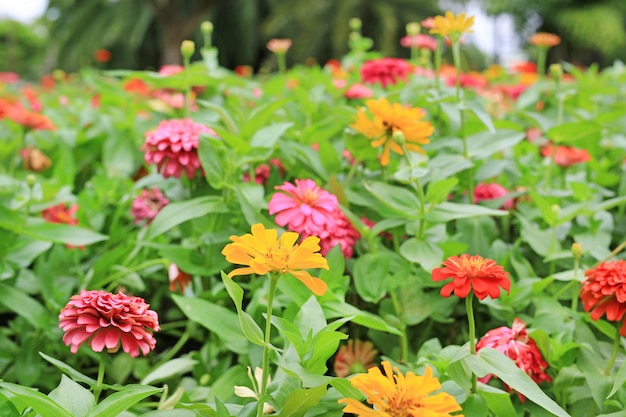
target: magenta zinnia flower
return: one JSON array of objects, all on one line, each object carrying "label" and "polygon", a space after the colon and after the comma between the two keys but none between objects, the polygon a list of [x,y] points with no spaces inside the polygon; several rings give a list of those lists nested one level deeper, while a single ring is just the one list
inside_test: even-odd
[{"label": "magenta zinnia flower", "polygon": [[323,236],[320,241],[321,252],[324,256],[334,247],[338,245],[340,246],[343,256],[347,258],[353,257],[355,242],[361,238],[360,234],[346,217],[344,213],[338,208],[333,213],[334,221],[332,225],[325,228],[327,232],[322,234]]},{"label": "magenta zinnia flower", "polygon": [[300,180],[296,179],[294,184],[286,182],[281,186],[274,187],[285,193],[275,193],[270,200],[268,207],[270,215],[277,214],[275,220],[279,226],[287,226],[289,230],[296,232],[303,236],[316,236],[322,239],[328,235],[326,229],[332,229],[336,222],[334,213],[338,208],[338,200],[335,196],[320,188],[310,179]]},{"label": "magenta zinnia flower", "polygon": [[213,130],[203,125],[194,122],[190,119],[174,119],[160,122],[156,130],[145,133],[146,139],[142,149],[146,151],[145,158],[147,163],[157,165],[159,170],[165,178],[173,176],[180,179],[184,171],[188,178],[194,178],[198,170],[204,175],[197,153],[199,137],[201,133],[217,134]]},{"label": "magenta zinnia flower", "polygon": [[140,224],[145,220],[146,224],[150,224],[160,211],[164,207],[169,204],[169,200],[163,194],[159,188],[153,188],[149,190],[145,189],[141,190],[141,194],[134,199],[131,208],[131,215],[133,216],[135,224]]},{"label": "magenta zinnia flower", "polygon": [[[481,201],[497,199],[505,196],[510,193],[508,190],[499,184],[495,183],[485,184],[487,183],[480,183],[475,187],[474,192],[474,203],[477,203]],[[500,208],[506,210],[513,209],[515,205],[513,199],[506,199]]]},{"label": "magenta zinnia flower", "polygon": [[83,291],[78,295],[74,295],[61,311],[59,317],[59,326],[65,333],[62,339],[66,345],[71,346],[71,352],[76,354],[80,345],[87,343],[95,352],[102,352],[105,348],[110,352],[117,352],[120,347],[132,357],[137,357],[140,353],[146,355],[155,348],[156,342],[152,333],[159,330],[159,326],[157,313],[149,309],[149,305],[140,297],[128,296],[122,293],[114,294],[99,290]]},{"label": "magenta zinnia flower", "polygon": [[395,58],[382,58],[368,61],[363,64],[360,73],[363,82],[369,84],[379,83],[384,87],[390,84],[395,85],[400,80],[406,81],[407,76],[411,71],[411,65],[403,59]]}]

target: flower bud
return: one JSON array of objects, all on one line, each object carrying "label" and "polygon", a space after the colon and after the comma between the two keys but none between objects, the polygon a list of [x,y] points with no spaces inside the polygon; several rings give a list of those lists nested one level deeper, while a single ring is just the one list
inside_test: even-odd
[{"label": "flower bud", "polygon": [[181,53],[185,59],[189,59],[194,54],[195,50],[195,43],[192,41],[188,40],[184,40],[181,44],[181,48],[180,46]]},{"label": "flower bud", "polygon": [[349,26],[352,31],[360,31],[362,27],[362,23],[361,19],[357,18],[351,18],[349,21]]},{"label": "flower bud", "polygon": [[404,133],[401,131],[403,130],[395,130],[392,135],[392,140],[396,142],[398,145],[402,146],[405,142],[406,139]]},{"label": "flower bud", "polygon": [[211,35],[214,29],[214,25],[209,21],[203,21],[201,25],[201,30],[204,35]]},{"label": "flower bud", "polygon": [[406,24],[406,33],[409,35],[416,35],[420,33],[420,25],[416,22],[411,22]]},{"label": "flower bud", "polygon": [[32,174],[28,174],[26,177],[26,181],[28,185],[32,187],[32,186],[36,184],[37,180],[36,176]]},{"label": "flower bud", "polygon": [[559,213],[561,208],[558,204],[553,204],[551,207],[552,212],[556,215],[558,216]]},{"label": "flower bud", "polygon": [[557,80],[561,80],[563,76],[563,69],[561,64],[555,63],[556,64],[551,64],[549,67],[549,71],[552,77]]},{"label": "flower bud", "polygon": [[583,249],[581,244],[576,242],[572,244],[571,249],[574,258],[578,259],[581,257]]}]

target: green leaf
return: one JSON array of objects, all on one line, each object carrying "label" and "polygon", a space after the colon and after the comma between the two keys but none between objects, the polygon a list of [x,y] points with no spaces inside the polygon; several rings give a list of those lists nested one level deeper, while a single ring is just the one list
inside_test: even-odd
[{"label": "green leaf", "polygon": [[381,252],[375,253],[368,253],[356,259],[353,269],[353,276],[356,289],[360,297],[369,302],[375,303],[384,297],[387,291],[387,286],[385,278],[389,272],[390,260],[389,256]]},{"label": "green leaf", "polygon": [[287,98],[278,100],[265,104],[254,109],[250,116],[241,129],[241,136],[245,138],[251,138],[254,133],[259,130],[262,126],[267,125],[274,114],[278,109],[284,107],[286,103],[293,100],[293,98]]},{"label": "green leaf", "polygon": [[443,202],[426,214],[426,218],[429,222],[436,223],[445,223],[457,219],[478,216],[504,216],[509,214],[509,211],[491,209],[483,206],[477,205]]},{"label": "green leaf", "polygon": [[222,280],[228,293],[233,301],[237,310],[239,323],[244,334],[251,343],[261,346],[265,346],[263,331],[249,314],[242,309],[243,297],[244,293],[242,288],[237,284],[223,272],[221,274]]},{"label": "green leaf", "polygon": [[458,178],[453,177],[451,178],[446,178],[430,183],[427,190],[425,198],[428,203],[432,205],[436,205],[441,203],[445,201],[452,190],[459,182]]},{"label": "green leaf", "polygon": [[250,141],[250,145],[254,147],[273,148],[280,137],[286,130],[290,128],[294,124],[289,122],[290,123],[278,123],[272,124],[268,126],[263,127],[256,131],[256,132]]},{"label": "green leaf", "polygon": [[110,395],[101,402],[87,414],[84,417],[116,417],[122,412],[149,396],[162,391],[161,389],[148,386],[143,386],[136,385],[132,386],[126,386],[123,391],[116,392]]},{"label": "green leaf", "polygon": [[51,357],[39,351],[39,355],[43,357],[47,361],[71,377],[72,380],[85,383],[91,386],[96,386],[96,380],[85,375],[76,370],[64,362]]},{"label": "green leaf", "polygon": [[619,390],[624,387],[624,386],[626,382],[626,360],[615,375],[613,385],[611,390],[607,397],[608,398],[612,397]]},{"label": "green leaf", "polygon": [[27,225],[22,231],[24,234],[37,239],[59,243],[63,243],[78,246],[87,245],[108,239],[108,236],[77,226],[65,224],[52,223],[44,221],[38,221]]},{"label": "green leaf", "polygon": [[226,407],[223,403],[219,398],[215,398],[216,410],[216,417],[232,417],[230,413]]},{"label": "green leaf", "polygon": [[366,183],[365,187],[376,200],[375,206],[370,207],[386,217],[398,217],[402,218],[419,216],[419,211],[420,203],[415,194],[405,188],[391,185],[380,182],[374,182],[370,183]]},{"label": "green leaf", "polygon": [[493,134],[496,133],[492,118],[484,109],[484,105],[476,100],[473,100],[470,104],[466,109],[475,114],[478,119],[488,128],[489,132]]},{"label": "green leaf", "polygon": [[210,196],[206,196],[180,202],[170,203],[162,209],[153,221],[146,232],[145,239],[151,239],[164,233],[176,226],[189,220],[206,215],[210,213],[227,213],[228,209],[220,197]]},{"label": "green leaf", "polygon": [[48,330],[50,326],[50,314],[39,302],[25,293],[18,289],[0,282],[0,303],[17,314],[23,317],[36,328],[43,330]]},{"label": "green leaf", "polygon": [[225,157],[227,150],[222,140],[211,136],[202,135],[198,143],[198,156],[204,172],[206,181],[213,187],[220,190],[224,185],[226,176]]},{"label": "green leaf", "polygon": [[149,385],[157,382],[162,381],[175,375],[181,375],[192,370],[197,361],[189,358],[175,358],[164,363],[152,371],[141,380],[140,384],[145,385]]},{"label": "green leaf", "polygon": [[405,259],[418,264],[426,271],[430,271],[438,266],[443,260],[443,250],[438,245],[431,241],[415,238],[410,238],[403,242],[400,247],[400,253]]},{"label": "green leaf", "polygon": [[489,410],[488,406],[484,398],[478,394],[470,394],[462,405],[464,415],[475,417],[487,417]]},{"label": "green leaf", "polygon": [[0,417],[20,417],[20,413],[10,400],[6,399],[3,399],[4,396],[0,395]]},{"label": "green leaf", "polygon": [[262,208],[267,208],[267,203],[264,199],[264,187],[253,182],[241,182],[234,185],[234,190],[237,196],[241,210],[248,224],[262,223],[269,227],[275,227],[274,223],[269,221],[261,213]]},{"label": "green leaf", "polygon": [[303,417],[308,410],[319,403],[321,399],[326,393],[326,384],[325,384],[318,387],[309,389],[301,389],[291,392],[287,398],[279,416],[276,417]]},{"label": "green leaf", "polygon": [[237,315],[230,310],[204,299],[186,297],[175,294],[172,294],[172,298],[184,314],[190,319],[200,324],[220,337],[228,349],[240,354],[245,354],[248,350],[248,340],[241,332]]},{"label": "green leaf", "polygon": [[559,417],[572,417],[553,400],[544,393],[526,373],[517,367],[513,361],[502,353],[492,348],[483,348],[478,352],[477,356],[482,360],[491,368],[490,373],[496,375],[505,383],[518,392],[525,396],[528,400],[532,401],[546,410]]},{"label": "green leaf", "polygon": [[495,416],[516,416],[516,411],[511,400],[511,394],[487,385],[481,385],[478,390],[480,395],[486,401],[489,408]]},{"label": "green leaf", "polygon": [[603,128],[601,125],[591,121],[581,121],[577,122],[565,123],[553,127],[546,131],[546,135],[549,139],[558,144],[570,144],[584,139],[586,143],[592,143],[600,139],[601,132]]},{"label": "green leaf", "polygon": [[512,130],[499,130],[494,133],[486,131],[473,135],[467,138],[468,149],[468,153],[471,159],[478,160],[483,160],[498,152],[513,148],[513,147],[524,139],[525,133]]},{"label": "green leaf", "polygon": [[0,382],[0,388],[3,388],[11,392],[21,399],[43,417],[74,417],[70,413],[50,398],[43,394],[30,388],[15,384],[6,382]]},{"label": "green leaf", "polygon": [[399,335],[402,333],[397,328],[391,325],[377,315],[357,308],[349,304],[339,300],[323,300],[322,307],[325,313],[328,318],[354,316],[350,321],[363,326],[369,328],[386,332],[393,334]]},{"label": "green leaf", "polygon": [[366,397],[359,389],[354,387],[350,382],[350,381],[344,378],[333,378],[330,382],[331,385],[345,397],[355,399],[359,401],[363,401]]},{"label": "green leaf", "polygon": [[94,395],[88,390],[72,380],[65,375],[62,376],[59,386],[49,393],[49,397],[67,410],[75,417],[82,417],[87,415],[95,406],[95,402]]},{"label": "green leaf", "polygon": [[[140,415],[140,417],[197,417],[200,415],[195,411],[183,409],[172,409],[170,410],[156,410],[145,413]],[[200,414],[203,415],[205,414]]]}]

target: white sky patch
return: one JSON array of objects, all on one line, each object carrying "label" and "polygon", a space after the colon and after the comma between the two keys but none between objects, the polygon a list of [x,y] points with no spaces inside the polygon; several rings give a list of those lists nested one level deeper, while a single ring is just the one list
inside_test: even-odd
[{"label": "white sky patch", "polygon": [[0,19],[12,19],[24,22],[31,22],[43,15],[48,3],[48,0],[0,0]]}]

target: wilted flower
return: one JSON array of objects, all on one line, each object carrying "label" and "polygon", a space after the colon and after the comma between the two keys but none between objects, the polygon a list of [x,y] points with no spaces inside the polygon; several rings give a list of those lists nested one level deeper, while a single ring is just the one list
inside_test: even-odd
[{"label": "wilted flower", "polygon": [[76,353],[81,345],[87,343],[95,352],[101,352],[106,348],[108,352],[117,352],[120,347],[132,357],[137,357],[140,353],[146,355],[155,348],[156,342],[152,333],[159,330],[159,326],[157,313],[149,309],[149,305],[142,298],[126,295],[122,293],[114,294],[99,290],[83,291],[78,295],[74,295],[62,310],[59,316],[59,326],[64,332],[63,340],[66,345],[71,346],[71,352]]},{"label": "wilted flower", "polygon": [[276,54],[285,54],[288,50],[291,47],[292,43],[291,39],[285,39],[275,38],[268,41],[266,45],[267,49]]},{"label": "wilted flower", "polygon": [[373,120],[369,119],[363,109],[359,109],[354,122],[351,127],[372,139],[371,145],[374,147],[383,146],[382,156],[380,161],[383,166],[388,165],[390,158],[390,151],[400,155],[404,155],[402,144],[398,143],[400,134],[403,139],[403,145],[408,150],[424,153],[423,149],[419,146],[430,142],[429,136],[434,132],[434,127],[427,121],[422,121],[424,114],[423,110],[416,108],[408,108],[396,103],[390,104],[385,97],[378,100],[368,100],[365,104],[374,116]]},{"label": "wilted flower", "polygon": [[[548,364],[543,357],[541,352],[536,344],[535,340],[528,336],[526,329],[526,324],[516,317],[511,328],[504,326],[489,331],[476,343],[476,351],[486,347],[493,348],[507,356],[536,383],[538,384],[544,381],[552,381],[551,377],[544,371],[548,368]],[[487,383],[493,375],[489,374],[482,378],[481,382]]]},{"label": "wilted flower", "polygon": [[[474,203],[477,203],[481,201],[488,200],[498,199],[506,196],[509,192],[508,190],[499,184],[495,183],[480,183],[475,187],[474,192]],[[513,209],[515,205],[513,199],[506,199],[500,208],[506,210]]]},{"label": "wilted flower", "polygon": [[459,15],[455,15],[450,11],[446,11],[445,16],[436,16],[434,19],[433,28],[429,30],[431,34],[437,34],[443,37],[449,37],[454,42],[459,41],[462,34],[467,33],[473,33],[472,27],[474,23],[474,16],[466,17],[466,13],[462,13]]},{"label": "wilted flower", "polygon": [[506,271],[493,260],[478,255],[472,256],[463,253],[461,256],[454,256],[450,257],[442,263],[444,267],[433,269],[432,274],[433,281],[440,281],[452,278],[452,281],[444,285],[440,292],[442,296],[448,297],[453,293],[460,298],[464,298],[472,291],[481,300],[489,296],[493,299],[500,297],[500,287],[508,292],[510,287],[510,280]]},{"label": "wilted flower", "polygon": [[541,155],[545,157],[550,157],[554,154],[554,162],[561,167],[568,167],[573,165],[591,160],[591,156],[587,150],[571,147],[559,145],[556,148],[556,152],[554,151],[553,144],[550,143],[541,148]]},{"label": "wilted flower", "polygon": [[227,245],[222,252],[228,262],[247,266],[232,271],[227,275],[231,278],[234,276],[252,274],[263,275],[269,273],[283,274],[288,273],[294,276],[309,288],[315,295],[322,295],[326,292],[327,284],[319,278],[313,277],[305,269],[318,268],[329,269],[327,261],[320,253],[319,238],[312,236],[306,238],[299,244],[294,244],[298,240],[299,234],[292,232],[285,232],[278,239],[278,232],[274,229],[266,230],[262,224],[256,224],[251,227],[252,234],[246,234],[242,236],[230,236],[231,243]]},{"label": "wilted flower", "polygon": [[372,97],[373,93],[371,89],[362,84],[357,83],[350,86],[343,94],[345,98],[352,99],[364,99]]},{"label": "wilted flower", "polygon": [[334,366],[335,375],[341,378],[357,373],[365,373],[368,369],[376,366],[374,360],[378,352],[374,347],[373,343],[369,341],[356,340],[350,339],[346,344],[341,346],[337,352],[335,357]]},{"label": "wilted flower", "polygon": [[532,35],[528,40],[530,44],[542,47],[552,47],[560,44],[561,40],[560,37],[554,34],[544,32],[540,32]]},{"label": "wilted flower", "polygon": [[605,314],[607,320],[615,322],[621,322],[620,335],[626,336],[626,260],[621,260],[603,262],[594,268],[585,271],[585,279],[582,283],[581,294],[581,299],[586,312],[591,312],[590,317],[594,320],[598,320]]},{"label": "wilted flower", "polygon": [[[367,374],[360,374],[349,380],[352,385],[363,392],[367,398],[367,403],[373,405],[373,409],[352,398],[344,398],[337,401],[345,404],[344,413],[353,413],[360,417],[446,417],[462,409],[453,396],[444,392],[433,393],[441,390],[441,385],[438,379],[433,376],[433,372],[430,367],[426,366],[424,376],[417,376],[411,372],[404,375],[396,368],[392,368],[390,362],[383,360],[382,365],[385,371],[385,376],[378,367],[369,368]],[[462,417],[459,413],[457,416]]]},{"label": "wilted flower", "polygon": [[24,166],[25,169],[36,172],[40,172],[50,167],[52,163],[49,157],[41,151],[33,146],[30,145],[20,151],[20,156],[22,157]]},{"label": "wilted flower", "polygon": [[434,52],[437,48],[437,40],[430,36],[422,34],[416,34],[414,35],[408,35],[401,38],[400,42],[402,47],[408,48],[427,49]]},{"label": "wilted flower", "polygon": [[157,165],[159,170],[165,178],[173,176],[179,178],[185,173],[188,178],[194,178],[198,170],[204,175],[197,153],[199,138],[201,133],[216,134],[213,130],[203,125],[194,122],[190,119],[175,119],[161,121],[156,130],[145,132],[146,140],[141,149],[146,151],[145,158],[147,163]]},{"label": "wilted flower", "polygon": [[411,73],[411,65],[405,60],[397,58],[382,58],[366,61],[362,66],[360,72],[362,81],[367,84],[372,84],[379,83],[384,87],[390,84],[395,85],[399,80],[406,81],[407,75]]},{"label": "wilted flower", "polygon": [[191,275],[183,271],[175,264],[171,263],[168,268],[168,272],[169,286],[170,291],[174,291],[178,290],[180,293],[184,293],[186,287],[190,285],[191,281]]},{"label": "wilted flower", "polygon": [[131,214],[133,217],[135,224],[139,224],[145,221],[149,225],[163,207],[169,204],[169,199],[163,195],[160,189],[156,188],[151,189],[142,189],[140,195],[134,198],[131,207]]},{"label": "wilted flower", "polygon": [[320,236],[325,228],[329,229],[335,227],[335,218],[333,214],[338,207],[338,202],[336,197],[318,186],[312,179],[296,179],[294,184],[286,182],[281,186],[275,186],[276,189],[284,192],[273,193],[268,205],[270,215],[276,214],[275,222],[280,226],[286,226],[291,230],[307,236]]}]

